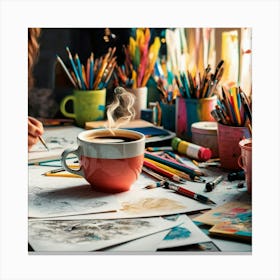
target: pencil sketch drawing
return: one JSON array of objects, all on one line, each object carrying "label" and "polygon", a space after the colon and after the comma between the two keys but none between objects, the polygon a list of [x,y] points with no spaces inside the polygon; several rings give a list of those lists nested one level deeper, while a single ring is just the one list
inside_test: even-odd
[{"label": "pencil sketch drawing", "polygon": [[39,251],[91,251],[115,245],[171,228],[179,224],[159,218],[147,218],[145,219],[126,219],[104,220],[33,220],[29,220],[29,242],[34,250]]},{"label": "pencil sketch drawing", "polygon": [[82,214],[103,212],[110,211],[116,211],[118,207],[118,203],[114,202],[113,196],[108,196],[94,192],[90,186],[85,185],[83,186],[78,186],[60,189],[44,189],[40,187],[29,187],[29,217],[55,217],[60,216]]}]

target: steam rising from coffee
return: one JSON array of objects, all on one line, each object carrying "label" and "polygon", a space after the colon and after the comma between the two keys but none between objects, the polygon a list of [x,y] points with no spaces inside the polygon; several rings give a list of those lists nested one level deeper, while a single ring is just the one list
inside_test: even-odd
[{"label": "steam rising from coffee", "polygon": [[135,116],[135,110],[133,106],[135,101],[135,96],[121,87],[116,87],[114,91],[114,98],[113,102],[109,105],[108,104],[107,109],[108,129],[113,133],[112,129],[114,128],[118,128],[121,126],[123,126],[131,121]]}]

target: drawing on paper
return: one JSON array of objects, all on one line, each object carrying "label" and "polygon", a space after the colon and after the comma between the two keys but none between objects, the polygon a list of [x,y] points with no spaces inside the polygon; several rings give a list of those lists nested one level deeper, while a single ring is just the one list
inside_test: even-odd
[{"label": "drawing on paper", "polygon": [[177,227],[172,228],[169,232],[164,238],[164,240],[168,240],[183,239],[190,237],[191,232],[188,229],[184,227],[177,226]]},{"label": "drawing on paper", "polygon": [[152,234],[157,232],[166,230],[178,225],[178,223],[171,222],[157,217],[158,218],[133,219],[95,220],[88,219],[80,220],[29,220],[29,242],[32,248],[36,251],[93,251],[123,243],[129,241]]},{"label": "drawing on paper", "polygon": [[115,211],[118,209],[115,200],[112,196],[107,196],[94,192],[90,186],[78,186],[74,187],[59,189],[51,190],[49,189],[45,190],[39,187],[29,187],[29,217],[55,217],[59,216],[72,215],[92,213],[104,212],[109,211]]},{"label": "drawing on paper", "polygon": [[[66,139],[68,138],[62,137],[57,137],[51,136],[44,138],[44,139],[49,149],[50,150],[63,149],[68,146],[74,145],[76,142],[77,141]],[[44,151],[44,153],[46,149],[45,148],[43,145],[36,145],[36,150],[34,149],[32,150],[33,152],[38,151]]]},{"label": "drawing on paper", "polygon": [[186,207],[176,201],[166,198],[154,198],[150,197],[152,198],[144,198],[139,200],[135,202],[123,202],[122,205],[122,211],[137,213],[142,213],[146,211],[157,210],[155,211],[162,210],[170,210],[183,209]]},{"label": "drawing on paper", "polygon": [[33,240],[39,239],[42,241],[51,239],[55,242],[64,243],[76,243],[87,242],[95,240],[106,240],[115,239],[119,237],[137,232],[139,229],[148,228],[150,227],[150,222],[143,220],[122,219],[120,220],[77,220],[61,221],[47,220],[34,222],[30,222],[29,226],[30,236]]},{"label": "drawing on paper", "polygon": [[[211,241],[209,237],[195,225],[191,219],[186,215],[180,215],[177,219],[178,225],[167,231],[166,230],[166,234],[159,245],[158,244],[158,249],[169,248],[181,246],[183,246]],[[166,217],[163,218],[166,219]]]}]

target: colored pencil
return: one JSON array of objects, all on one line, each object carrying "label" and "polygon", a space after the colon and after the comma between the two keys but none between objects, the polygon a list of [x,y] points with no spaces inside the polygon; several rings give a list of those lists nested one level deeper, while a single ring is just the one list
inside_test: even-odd
[{"label": "colored pencil", "polygon": [[77,84],[76,83],[69,72],[69,71],[60,57],[57,55],[57,59],[60,64],[64,70],[71,82],[74,86],[76,88],[77,88]]},{"label": "colored pencil", "polygon": [[165,153],[169,155],[178,162],[184,164],[185,164],[185,163],[180,156],[170,151],[165,151]]},{"label": "colored pencil", "polygon": [[79,88],[82,88],[81,80],[80,79],[77,69],[73,60],[73,58],[70,50],[69,47],[66,47],[66,49],[68,53],[69,59],[73,69],[75,75],[78,82]]},{"label": "colored pencil", "polygon": [[82,176],[75,174],[69,173],[65,173],[67,172],[63,173],[62,172],[56,173],[47,172],[43,174],[44,176],[55,177],[62,177],[77,178],[82,178]]},{"label": "colored pencil", "polygon": [[85,90],[86,88],[85,82],[85,78],[83,74],[82,68],[78,54],[76,54],[75,57],[75,59],[77,63],[77,65],[79,77],[81,81],[82,89]]},{"label": "colored pencil", "polygon": [[162,175],[163,175],[168,178],[176,182],[181,183],[185,182],[185,180],[177,175],[158,166],[154,164],[153,163],[146,160],[144,160],[144,166],[145,166]]},{"label": "colored pencil", "polygon": [[89,89],[89,86],[87,81],[85,68],[83,64],[82,67],[82,75],[83,79],[86,89]]},{"label": "colored pencil", "polygon": [[157,166],[174,174],[175,174],[181,178],[189,181],[200,182],[204,182],[206,181],[199,176],[190,175],[186,173],[176,169],[163,164],[153,160],[146,158],[145,157],[145,161],[151,162],[153,164]]},{"label": "colored pencil", "polygon": [[90,58],[90,79],[89,86],[91,90],[93,88],[94,72],[94,55],[95,54],[91,53]]},{"label": "colored pencil", "polygon": [[110,55],[110,52],[108,52],[105,56],[102,61],[102,63],[98,71],[96,78],[94,82],[93,88],[96,89],[97,89],[100,82],[101,82],[102,76],[108,63],[108,59]]},{"label": "colored pencil", "polygon": [[161,175],[149,169],[144,166],[142,167],[142,171],[143,171],[154,178],[161,181],[166,180],[164,179],[166,178]]},{"label": "colored pencil", "polygon": [[87,88],[90,89],[90,58],[87,59],[86,74],[86,80]]},{"label": "colored pencil", "polygon": [[145,152],[144,157],[151,159],[158,162],[166,165],[173,168],[186,173],[192,176],[201,176],[205,175],[199,170],[197,170],[187,166],[187,165],[179,163],[176,163],[170,160],[158,156],[151,154],[153,153]]}]

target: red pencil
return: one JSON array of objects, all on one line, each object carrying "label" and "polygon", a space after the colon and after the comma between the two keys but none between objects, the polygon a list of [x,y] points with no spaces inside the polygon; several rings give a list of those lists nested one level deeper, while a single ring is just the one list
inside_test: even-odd
[{"label": "red pencil", "polygon": [[179,176],[168,171],[164,169],[159,167],[152,163],[148,161],[144,160],[144,166],[145,166],[168,178],[176,182],[182,183],[186,181],[180,177]]}]

